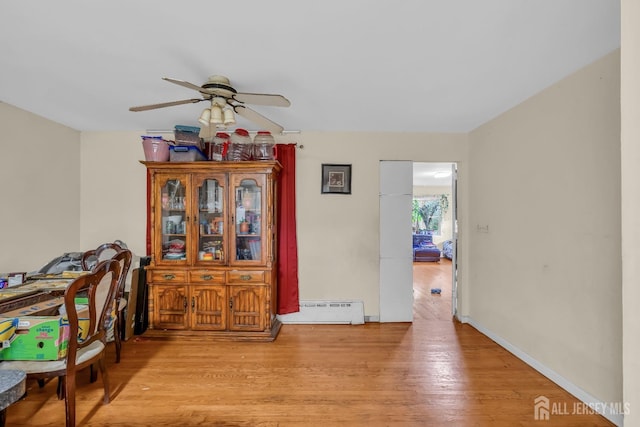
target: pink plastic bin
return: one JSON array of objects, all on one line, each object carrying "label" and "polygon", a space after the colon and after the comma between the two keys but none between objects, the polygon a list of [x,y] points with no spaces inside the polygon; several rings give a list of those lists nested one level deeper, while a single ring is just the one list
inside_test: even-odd
[{"label": "pink plastic bin", "polygon": [[170,152],[169,149],[169,145],[167,141],[163,140],[161,136],[142,136],[142,141],[145,158],[146,161],[159,162],[164,162],[169,161]]}]

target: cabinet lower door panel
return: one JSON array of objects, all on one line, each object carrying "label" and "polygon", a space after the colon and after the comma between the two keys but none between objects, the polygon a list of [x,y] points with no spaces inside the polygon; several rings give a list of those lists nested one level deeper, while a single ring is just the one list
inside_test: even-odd
[{"label": "cabinet lower door panel", "polygon": [[230,316],[231,323],[230,330],[260,331],[264,330],[266,325],[265,316],[265,286],[230,286],[231,311]]},{"label": "cabinet lower door panel", "polygon": [[188,329],[188,312],[187,291],[185,286],[167,285],[156,285],[153,289],[155,322],[154,327],[162,329]]},{"label": "cabinet lower door panel", "polygon": [[192,305],[191,328],[195,330],[225,330],[227,327],[227,304],[226,287],[222,285],[218,286],[206,285],[201,286],[193,285],[191,291]]}]

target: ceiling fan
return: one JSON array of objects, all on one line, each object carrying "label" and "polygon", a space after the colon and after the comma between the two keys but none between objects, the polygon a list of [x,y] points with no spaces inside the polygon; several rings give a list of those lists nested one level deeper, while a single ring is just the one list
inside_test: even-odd
[{"label": "ceiling fan", "polygon": [[290,106],[290,101],[283,96],[275,94],[245,93],[239,92],[231,86],[229,79],[223,76],[215,75],[209,77],[203,85],[199,86],[189,82],[171,78],[163,77],[163,80],[197,91],[201,94],[201,98],[194,98],[155,104],[130,107],[130,111],[143,111],[191,103],[197,103],[203,101],[211,101],[211,108],[204,111],[199,121],[204,124],[210,120],[211,124],[219,125],[219,127],[224,127],[228,124],[234,124],[235,122],[232,111],[267,130],[278,133],[283,132],[283,127],[248,107],[244,104],[286,107]]}]

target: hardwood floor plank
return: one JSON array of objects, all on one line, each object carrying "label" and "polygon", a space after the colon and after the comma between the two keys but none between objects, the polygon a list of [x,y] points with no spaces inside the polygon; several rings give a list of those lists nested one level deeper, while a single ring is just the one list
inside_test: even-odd
[{"label": "hardwood floor plank", "polygon": [[[578,400],[470,326],[451,320],[450,265],[444,260],[439,263],[418,263],[415,274],[416,313],[414,323],[347,325],[284,325],[276,341],[269,343],[198,341],[179,342],[139,336],[123,344],[121,364],[114,364],[112,344],[107,359],[112,395],[111,404],[102,405],[102,380],[90,384],[88,372],[83,372],[78,379],[77,413],[78,425],[127,427],[148,426],[445,426],[475,427],[552,426],[612,426],[607,420],[596,414],[552,415],[549,421],[534,421],[534,399],[541,394],[572,409]],[[29,383],[27,396],[7,410],[7,426],[64,426],[64,403],[56,399],[54,380],[41,389],[35,383]],[[441,287],[442,295],[431,295],[430,287]]]}]

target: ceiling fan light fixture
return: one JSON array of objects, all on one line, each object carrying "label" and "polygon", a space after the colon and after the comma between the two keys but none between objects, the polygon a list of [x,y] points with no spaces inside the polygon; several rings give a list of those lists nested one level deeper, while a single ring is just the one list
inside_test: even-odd
[{"label": "ceiling fan light fixture", "polygon": [[204,126],[209,126],[211,118],[211,112],[210,108],[205,108],[202,112],[198,120],[198,122],[202,124]]},{"label": "ceiling fan light fixture", "polygon": [[210,117],[210,124],[217,125],[223,124],[223,113],[221,108],[217,105],[213,105],[210,110],[211,110]]},{"label": "ceiling fan light fixture", "polygon": [[223,124],[227,126],[236,124],[235,116],[233,110],[229,108],[223,110]]}]

